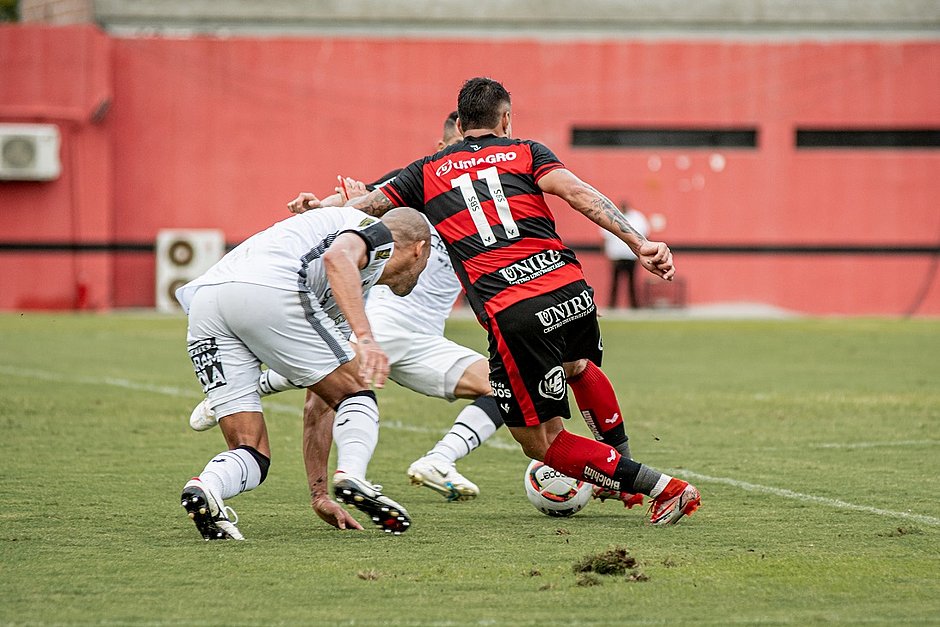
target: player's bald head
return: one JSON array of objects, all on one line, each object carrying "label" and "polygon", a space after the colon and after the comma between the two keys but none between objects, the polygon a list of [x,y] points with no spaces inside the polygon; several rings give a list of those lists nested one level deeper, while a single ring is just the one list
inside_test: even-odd
[{"label": "player's bald head", "polygon": [[408,245],[420,241],[424,241],[430,244],[430,229],[427,222],[421,213],[410,207],[400,207],[391,210],[384,214],[382,221],[390,230],[396,245]]},{"label": "player's bald head", "polygon": [[422,214],[412,208],[403,207],[390,210],[381,219],[391,232],[394,242],[394,251],[387,263],[380,282],[388,286],[397,296],[405,296],[413,290],[418,281],[420,275],[426,266],[430,253],[430,228]]}]

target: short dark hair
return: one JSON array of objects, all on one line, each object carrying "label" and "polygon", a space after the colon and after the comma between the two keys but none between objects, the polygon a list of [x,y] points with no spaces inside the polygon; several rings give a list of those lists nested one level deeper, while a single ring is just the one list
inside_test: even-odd
[{"label": "short dark hair", "polygon": [[458,117],[458,112],[455,110],[448,115],[444,122],[443,131],[443,136],[446,138],[457,134],[456,121]]},{"label": "short dark hair", "polygon": [[497,81],[483,77],[476,77],[466,81],[459,92],[458,99],[458,114],[464,131],[479,128],[494,128],[499,123],[503,103],[511,105],[510,93]]}]

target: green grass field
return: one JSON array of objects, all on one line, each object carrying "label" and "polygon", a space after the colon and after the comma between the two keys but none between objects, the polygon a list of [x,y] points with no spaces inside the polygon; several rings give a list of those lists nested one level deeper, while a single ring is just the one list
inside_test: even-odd
[{"label": "green grass field", "polygon": [[[858,320],[740,321],[604,321],[606,369],[618,390],[637,459],[693,480],[704,496],[701,510],[675,527],[656,530],[645,525],[645,512],[594,502],[569,520],[549,519],[528,505],[521,480],[527,461],[503,430],[460,466],[483,490],[479,500],[448,504],[431,491],[410,486],[403,471],[445,431],[459,407],[391,386],[379,394],[384,426],[370,476],[409,508],[415,522],[407,534],[394,538],[377,531],[339,532],[318,521],[309,506],[300,454],[300,392],[283,394],[266,404],[274,458],[269,479],[259,489],[231,500],[247,542],[204,543],[177,501],[181,485],[223,447],[219,432],[194,433],[186,425],[190,409],[201,397],[185,351],[185,319],[138,314],[95,316],[8,314],[0,316],[0,624],[203,624],[458,625],[815,623],[939,623],[940,613],[940,321]],[[583,557],[615,546],[626,547],[648,580],[635,581],[623,576],[578,577],[571,568]],[[447,334],[481,350],[484,333],[471,322],[455,322]],[[584,422],[575,417],[569,427],[584,435]]]}]

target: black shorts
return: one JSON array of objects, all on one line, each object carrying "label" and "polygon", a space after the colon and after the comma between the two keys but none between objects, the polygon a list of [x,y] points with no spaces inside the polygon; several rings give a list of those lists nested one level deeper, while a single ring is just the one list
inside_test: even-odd
[{"label": "black shorts", "polygon": [[489,320],[489,349],[490,381],[505,424],[511,427],[534,426],[557,416],[570,417],[566,378],[562,363],[587,359],[601,366],[603,350],[592,290],[584,281],[577,281],[552,292],[521,301],[499,312]]}]

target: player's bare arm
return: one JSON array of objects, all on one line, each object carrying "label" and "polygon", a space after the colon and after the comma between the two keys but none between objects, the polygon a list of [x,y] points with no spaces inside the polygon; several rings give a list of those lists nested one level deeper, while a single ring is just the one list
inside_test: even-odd
[{"label": "player's bare arm", "polygon": [[334,241],[323,257],[326,274],[335,300],[357,338],[360,364],[360,373],[367,385],[374,383],[376,387],[382,388],[389,372],[388,357],[375,341],[365,311],[359,272],[368,262],[367,247],[360,236],[350,233],[342,233]]},{"label": "player's bare arm", "polygon": [[342,206],[352,198],[357,198],[368,193],[364,183],[351,178],[337,175],[339,185],[333,189],[335,193],[322,199],[318,198],[314,193],[302,192],[294,199],[287,203],[287,208],[291,213],[298,214],[321,207]]},{"label": "player's bare arm", "polygon": [[318,517],[338,529],[362,529],[361,525],[338,503],[329,497],[329,491],[327,462],[332,442],[332,432],[333,412],[330,407],[316,395],[308,391],[304,412],[303,444],[304,460],[311,497],[311,505]]},{"label": "player's bare arm", "polygon": [[352,199],[344,205],[355,208],[376,217],[380,217],[393,208],[393,204],[388,198],[380,189],[376,189],[364,196]]},{"label": "player's bare arm", "polygon": [[671,252],[665,243],[649,241],[632,226],[615,204],[597,190],[566,169],[560,168],[548,173],[539,180],[538,184],[543,191],[560,197],[575,209],[599,226],[615,234],[636,253],[642,266],[649,271],[666,280],[672,280],[675,273]]}]

